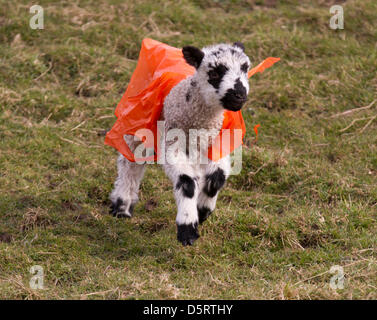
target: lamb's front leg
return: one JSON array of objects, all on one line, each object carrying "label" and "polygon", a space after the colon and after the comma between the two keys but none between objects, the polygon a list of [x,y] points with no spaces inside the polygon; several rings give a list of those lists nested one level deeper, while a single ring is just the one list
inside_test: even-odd
[{"label": "lamb's front leg", "polygon": [[199,238],[198,227],[198,217],[197,206],[198,190],[197,178],[184,174],[180,174],[175,184],[175,190],[174,190],[177,206],[177,214],[176,218],[177,230],[177,239],[184,245],[192,245],[195,240]]},{"label": "lamb's front leg", "polygon": [[200,182],[201,189],[198,198],[198,206],[197,206],[200,224],[204,222],[214,210],[216,206],[217,199],[219,192],[224,185],[229,175],[230,171],[230,157],[226,156],[217,162],[211,162],[204,166],[204,174]]},{"label": "lamb's front leg", "polygon": [[188,162],[186,155],[182,155],[181,159],[176,165],[168,164],[164,165],[165,171],[166,173],[173,183],[175,196],[177,207],[177,214],[176,218],[177,230],[177,238],[184,246],[193,244],[195,240],[199,238],[198,227],[198,221],[197,200],[199,192],[198,183],[198,178],[195,174],[195,172]]}]

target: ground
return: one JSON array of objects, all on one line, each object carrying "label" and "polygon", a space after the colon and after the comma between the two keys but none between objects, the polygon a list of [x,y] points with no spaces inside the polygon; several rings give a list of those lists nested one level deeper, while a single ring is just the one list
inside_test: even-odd
[{"label": "ground", "polygon": [[[32,30],[29,26],[31,1],[0,1],[0,298],[13,299],[176,299],[377,299],[376,235],[377,201],[377,49],[377,2],[373,0],[346,1],[188,0],[158,2],[154,0],[126,1],[38,1],[44,9],[44,30]],[[141,188],[140,201],[131,220],[118,220],[109,215],[109,196],[116,173],[116,151],[104,143],[104,134],[115,122],[114,110],[126,87],[136,64],[141,42],[147,36],[177,47],[188,45],[204,46],[212,43],[242,41],[254,66],[269,56],[281,57],[281,62],[250,80],[251,91],[243,113],[247,127],[241,175],[231,177],[220,196],[216,211],[200,229],[201,237],[192,247],[183,247],[176,241],[175,206],[171,184],[158,165],[149,166]],[[336,2],[344,7],[344,30],[331,30],[329,7]],[[34,290],[29,287],[30,267],[39,264],[44,270],[44,290]],[[336,265],[343,266],[345,278],[344,288],[332,289],[330,268]],[[255,124],[260,124],[257,142],[253,129]]]}]

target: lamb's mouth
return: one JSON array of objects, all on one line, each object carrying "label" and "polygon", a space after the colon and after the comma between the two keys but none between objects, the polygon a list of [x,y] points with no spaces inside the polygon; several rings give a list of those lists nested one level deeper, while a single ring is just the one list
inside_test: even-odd
[{"label": "lamb's mouth", "polygon": [[245,103],[246,103],[247,99],[238,99],[230,98],[226,96],[224,96],[221,100],[224,109],[236,112],[237,111],[239,111]]}]

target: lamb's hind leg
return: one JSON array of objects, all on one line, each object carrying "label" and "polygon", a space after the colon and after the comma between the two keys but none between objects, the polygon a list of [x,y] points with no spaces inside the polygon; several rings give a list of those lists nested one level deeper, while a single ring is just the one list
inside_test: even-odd
[{"label": "lamb's hind leg", "polygon": [[221,159],[217,162],[211,162],[204,167],[205,172],[200,183],[201,187],[200,193],[198,197],[198,207],[197,205],[199,220],[200,224],[204,222],[214,210],[216,206],[217,199],[219,192],[224,185],[226,180],[229,175],[230,171],[230,157],[228,156]]},{"label": "lamb's hind leg", "polygon": [[[117,217],[131,217],[133,212],[134,207],[138,200],[138,195],[140,184],[144,174],[145,168],[145,164],[139,164],[135,162],[131,162],[122,155],[120,155],[117,162],[118,171],[118,175],[114,185],[114,188],[110,196],[111,203],[110,213]],[[134,149],[133,136],[131,141],[126,140],[131,149]]]}]

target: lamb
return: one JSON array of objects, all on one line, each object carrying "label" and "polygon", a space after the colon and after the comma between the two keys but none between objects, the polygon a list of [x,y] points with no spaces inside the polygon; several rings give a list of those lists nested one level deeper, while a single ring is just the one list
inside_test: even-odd
[{"label": "lamb", "polygon": [[[194,75],[183,80],[171,90],[165,99],[161,118],[165,123],[165,135],[167,136],[170,130],[181,129],[187,137],[191,129],[201,130],[200,141],[205,140],[210,144],[222,128],[224,110],[239,111],[247,100],[249,89],[247,74],[251,62],[244,51],[243,43],[237,42],[233,44],[218,44],[201,49],[191,46],[187,46],[182,49],[183,55],[187,63],[195,67],[196,71]],[[217,161],[210,161],[203,163],[190,161],[188,147],[177,149],[167,147],[175,143],[170,141],[166,143],[166,161],[163,165],[165,172],[173,183],[177,209],[176,223],[177,227],[177,238],[184,246],[191,245],[199,238],[198,225],[203,223],[215,209],[217,198],[219,193],[230,173],[230,159],[229,155]],[[121,154],[117,161],[118,173],[110,199],[112,203],[110,212],[117,217],[131,217],[134,207],[138,200],[139,187],[145,171],[145,165],[129,161]],[[126,141],[131,150],[135,150],[141,142],[135,140],[133,136],[125,136]],[[205,151],[202,145],[197,144],[198,156]]]}]

